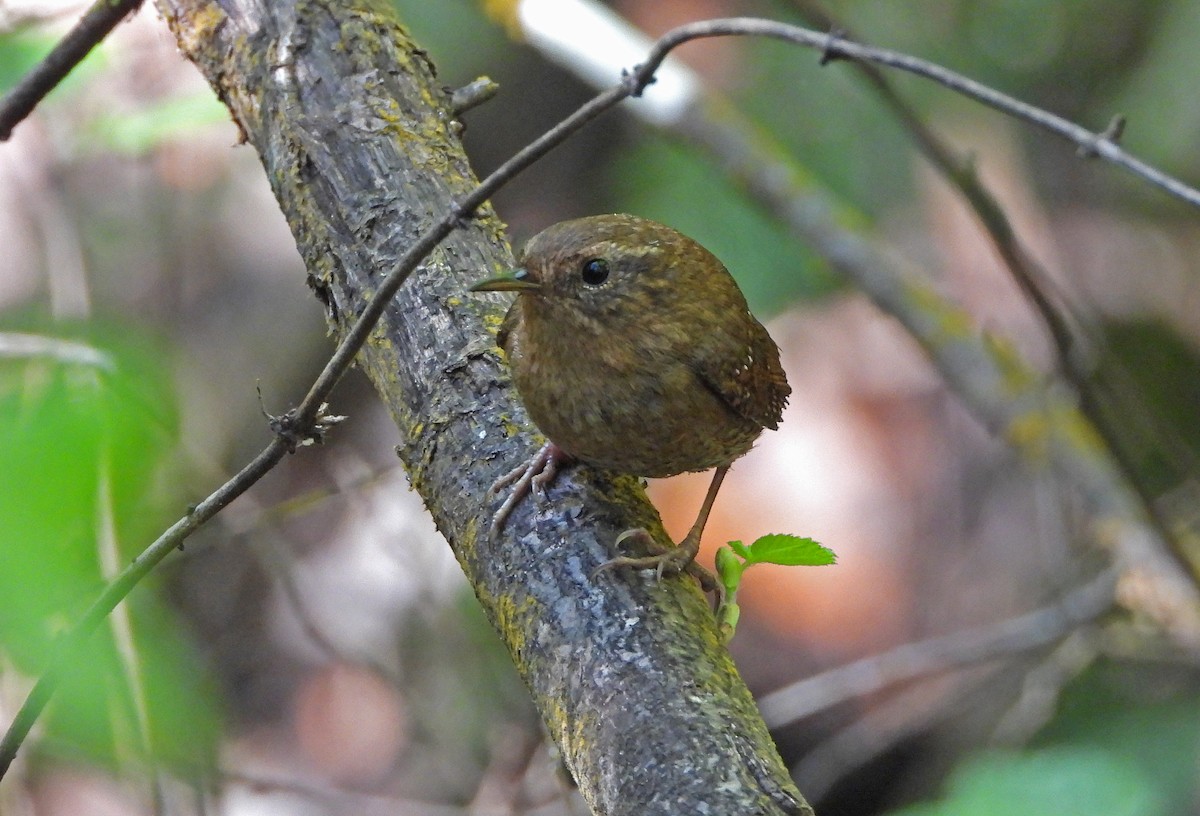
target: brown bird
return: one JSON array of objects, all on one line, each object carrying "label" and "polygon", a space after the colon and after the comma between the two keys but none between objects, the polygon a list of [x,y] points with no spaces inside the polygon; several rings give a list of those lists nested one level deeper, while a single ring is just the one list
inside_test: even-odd
[{"label": "brown bird", "polygon": [[697,520],[678,547],[664,550],[643,530],[629,530],[618,539],[643,538],[654,555],[615,558],[600,567],[655,568],[659,574],[689,570],[709,586],[712,577],[693,563],[712,504],[730,464],[749,450],[764,428],[776,429],[790,392],[775,343],[750,311],[734,279],[716,257],[697,242],[668,226],[627,214],[591,216],[555,224],[528,241],[517,270],[474,284],[472,291],[518,291],[496,338],[507,354],[515,385],[532,420],[549,441],[533,458],[497,481],[494,491],[513,484],[512,492],[493,517],[492,532],[500,532],[515,505],[532,490],[542,495],[562,463],[576,460],[614,471],[650,478],[717,468]]}]

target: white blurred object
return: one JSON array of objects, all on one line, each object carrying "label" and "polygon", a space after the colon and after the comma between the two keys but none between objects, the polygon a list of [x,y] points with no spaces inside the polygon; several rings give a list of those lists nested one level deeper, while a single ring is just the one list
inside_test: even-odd
[{"label": "white blurred object", "polygon": [[[577,75],[590,85],[602,87],[615,85],[626,71],[645,61],[654,41],[607,8],[587,0],[521,0],[517,7],[516,17],[526,40],[548,58]],[[699,98],[701,84],[695,74],[676,59],[668,58],[655,73],[655,81],[644,92],[639,103],[630,106],[629,110],[658,126],[668,126],[677,121]]]}]

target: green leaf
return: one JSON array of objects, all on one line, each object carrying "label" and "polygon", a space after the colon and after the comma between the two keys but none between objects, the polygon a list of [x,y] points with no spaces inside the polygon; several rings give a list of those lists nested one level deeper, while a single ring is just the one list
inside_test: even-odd
[{"label": "green leaf", "polygon": [[1015,754],[984,754],[971,759],[954,771],[948,782],[948,795],[940,801],[913,806],[893,812],[892,816],[1001,816],[1005,814],[1021,814],[1025,816],[1089,816],[1102,813],[1108,816],[1164,816],[1169,812],[1160,793],[1132,762],[1101,749],[1089,746],[1064,746],[1056,748]]},{"label": "green leaf", "polygon": [[757,539],[749,548],[748,563],[770,563],[789,566],[822,566],[836,563],[836,556],[834,552],[810,538],[784,534],[770,534]]},{"label": "green leaf", "polygon": [[[54,655],[59,636],[89,605],[106,582],[108,558],[122,566],[180,514],[184,501],[172,489],[178,469],[178,423],[173,381],[161,339],[140,334],[126,322],[109,327],[97,321],[75,326],[7,315],[0,333],[15,351],[0,360],[0,505],[0,655],[27,675],[36,677]],[[195,767],[214,752],[219,721],[212,688],[169,610],[157,595],[141,587],[125,602],[133,650],[119,649],[112,624],[101,628],[78,654],[41,725],[48,741],[41,748],[110,761],[140,749],[142,710],[151,747],[160,761],[179,760]],[[136,660],[137,682],[131,681],[130,659]]]}]

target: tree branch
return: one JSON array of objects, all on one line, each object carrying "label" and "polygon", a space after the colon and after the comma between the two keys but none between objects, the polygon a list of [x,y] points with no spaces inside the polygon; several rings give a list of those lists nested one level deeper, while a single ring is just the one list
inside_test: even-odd
[{"label": "tree branch", "polygon": [[0,142],[10,138],[13,128],[29,115],[36,106],[99,42],[103,40],[120,21],[140,7],[142,0],[96,0],[75,26],[34,69],[24,76],[0,101]]},{"label": "tree branch", "polygon": [[783,40],[822,51],[822,65],[837,58],[874,63],[904,71],[933,81],[957,93],[1055,134],[1075,144],[1082,158],[1100,158],[1123,168],[1191,205],[1200,207],[1200,191],[1132,156],[1117,145],[1116,141],[1124,127],[1116,127],[1119,118],[1101,131],[1091,131],[1054,114],[1024,102],[941,66],[906,54],[859,44],[843,38],[836,32],[824,34],[774,21],[751,18],[730,18],[698,22],[681,26],[669,32],[657,41],[646,64],[656,65],[679,44],[695,39],[722,36],[759,36]]},{"label": "tree branch", "polygon": [[834,705],[928,675],[977,664],[1039,648],[1062,638],[1112,609],[1116,575],[1108,571],[1088,583],[1073,590],[1054,604],[1010,619],[903,645],[821,673],[789,685],[760,698],[760,708],[767,723],[775,729]]}]

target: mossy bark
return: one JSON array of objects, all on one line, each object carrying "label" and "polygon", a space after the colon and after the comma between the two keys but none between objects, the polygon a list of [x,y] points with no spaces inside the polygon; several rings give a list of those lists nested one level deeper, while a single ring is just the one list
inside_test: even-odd
[{"label": "mossy bark", "polygon": [[[450,236],[401,289],[358,359],[395,418],[404,465],[506,644],[592,810],[600,814],[799,814],[812,812],[792,784],[751,697],[721,644],[706,602],[689,578],[656,582],[647,575],[613,571],[590,579],[594,567],[612,556],[611,546],[619,532],[637,525],[663,532],[637,481],[574,468],[559,476],[549,505],[523,501],[496,542],[486,535],[496,499],[487,493],[493,480],[538,446],[493,341],[505,298],[465,294],[467,283],[512,266],[499,221],[484,207],[479,218]],[[428,58],[382,3],[321,0],[157,0],[185,54],[200,67],[260,156],[308,269],[308,282],[323,304],[334,336],[340,338],[406,246],[475,184],[447,100]]]}]

